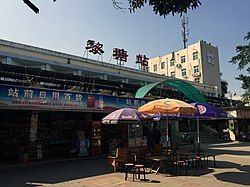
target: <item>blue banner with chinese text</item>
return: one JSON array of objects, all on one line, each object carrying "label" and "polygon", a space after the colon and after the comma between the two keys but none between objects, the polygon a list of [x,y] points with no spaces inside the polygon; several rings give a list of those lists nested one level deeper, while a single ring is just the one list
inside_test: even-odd
[{"label": "blue banner with chinese text", "polygon": [[79,92],[75,92],[64,90],[56,90],[40,88],[28,87],[9,85],[0,84],[0,107],[18,108],[25,109],[39,110],[40,109],[66,110],[84,110],[88,109],[97,110],[109,110],[128,107],[133,108],[137,108],[141,106],[148,101],[145,99],[130,98],[105,95],[91,93]]}]

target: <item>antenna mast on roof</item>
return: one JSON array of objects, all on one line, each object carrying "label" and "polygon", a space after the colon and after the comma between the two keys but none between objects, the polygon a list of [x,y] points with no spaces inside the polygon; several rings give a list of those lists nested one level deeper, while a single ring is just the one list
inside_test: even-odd
[{"label": "antenna mast on roof", "polygon": [[187,46],[187,43],[189,34],[188,23],[189,19],[188,21],[188,17],[185,17],[185,14],[184,14],[181,19],[182,32],[181,30],[183,40],[184,48],[184,50]]}]

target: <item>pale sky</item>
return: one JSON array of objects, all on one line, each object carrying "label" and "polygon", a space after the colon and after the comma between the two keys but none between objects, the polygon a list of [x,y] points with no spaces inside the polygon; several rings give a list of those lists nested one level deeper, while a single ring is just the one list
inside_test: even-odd
[{"label": "pale sky", "polygon": [[[180,17],[170,15],[165,19],[153,13],[150,7],[145,7],[133,14],[128,13],[124,13],[115,9],[112,4],[112,0],[58,0],[54,4],[52,0],[30,0],[39,7],[40,13],[36,14],[23,3],[23,0],[0,0],[0,5],[1,9],[0,14],[1,23],[0,32],[0,38],[6,40],[62,52],[79,56],[83,55],[87,40],[92,39],[101,43],[104,45],[104,61],[108,63],[111,57],[113,48],[123,48],[128,51],[128,62],[124,65],[133,68],[135,67],[135,56],[140,53],[145,55],[150,58],[160,55],[164,55],[171,52],[181,49],[183,46],[181,35]],[[236,54],[235,47],[240,44],[244,44],[243,38],[250,29],[250,0],[201,0],[202,6],[196,10],[188,11],[190,35],[189,33],[188,45],[194,43],[200,40],[204,40],[213,45],[218,46],[220,63],[220,69],[223,75],[222,79],[228,81],[230,91],[235,92],[240,96],[243,92],[241,88],[241,82],[234,79],[238,74],[247,72],[237,70],[237,66],[228,63],[231,57]],[[126,6],[127,0],[118,0]],[[89,55],[89,58],[97,59],[97,56]]]}]

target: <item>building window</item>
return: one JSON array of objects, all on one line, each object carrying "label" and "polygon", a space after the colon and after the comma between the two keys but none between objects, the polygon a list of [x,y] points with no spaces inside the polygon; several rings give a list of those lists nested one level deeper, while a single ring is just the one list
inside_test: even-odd
[{"label": "building window", "polygon": [[193,68],[194,74],[199,72],[199,66],[194,66],[194,70]]},{"label": "building window", "polygon": [[185,63],[186,62],[185,57],[186,56],[181,56],[181,63]]},{"label": "building window", "polygon": [[194,52],[193,55],[193,60],[197,60],[198,58],[198,52]]},{"label": "building window", "polygon": [[186,75],[186,69],[182,69],[181,72],[183,77],[187,76]]},{"label": "building window", "polygon": [[165,62],[161,62],[161,69],[164,69],[165,67]]},{"label": "building window", "polygon": [[210,64],[214,64],[214,55],[211,51],[207,51],[207,62]]},{"label": "building window", "polygon": [[170,62],[170,66],[174,66],[174,59],[171,59]]},{"label": "building window", "polygon": [[194,81],[195,82],[199,83],[200,82],[200,78],[195,78]]},{"label": "building window", "polygon": [[153,67],[155,73],[156,71],[157,73],[157,65],[156,63]]},{"label": "building window", "polygon": [[171,77],[175,78],[173,77],[175,77],[175,72],[171,72]]}]

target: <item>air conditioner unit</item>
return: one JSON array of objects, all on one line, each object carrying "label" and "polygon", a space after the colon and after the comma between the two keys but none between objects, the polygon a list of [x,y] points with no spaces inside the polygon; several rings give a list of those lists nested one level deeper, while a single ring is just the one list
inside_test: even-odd
[{"label": "air conditioner unit", "polygon": [[180,64],[176,64],[177,69],[178,68],[181,68],[183,66]]},{"label": "air conditioner unit", "polygon": [[196,72],[196,76],[200,76],[201,74],[201,72]]},{"label": "air conditioner unit", "polygon": [[199,72],[195,72],[197,73],[191,74],[195,77],[201,76],[201,73]]}]

